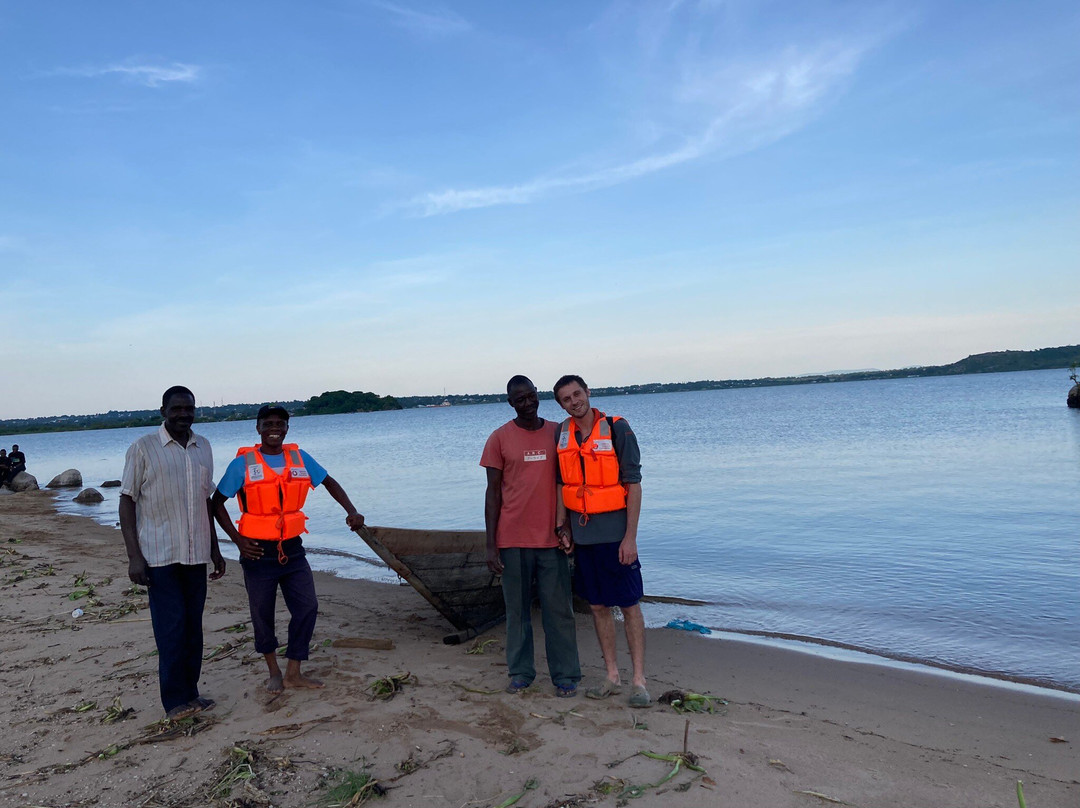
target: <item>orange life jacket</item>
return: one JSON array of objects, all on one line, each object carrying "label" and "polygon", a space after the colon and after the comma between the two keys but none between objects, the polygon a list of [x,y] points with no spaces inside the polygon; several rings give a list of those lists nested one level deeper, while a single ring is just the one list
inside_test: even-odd
[{"label": "orange life jacket", "polygon": [[568,417],[561,425],[557,451],[563,485],[562,490],[563,502],[568,509],[581,514],[586,522],[589,514],[617,511],[626,508],[627,487],[620,482],[619,462],[614,447],[611,423],[622,418],[615,416],[610,419],[593,407],[593,424],[591,432],[580,446],[577,441],[573,419]]},{"label": "orange life jacket", "polygon": [[258,446],[240,448],[236,454],[245,458],[245,479],[239,502],[242,514],[238,524],[238,531],[246,538],[279,542],[279,562],[287,561],[281,542],[307,532],[305,525],[307,518],[302,511],[308,491],[313,488],[297,444],[287,444],[282,447],[285,460],[284,468],[276,471],[266,463]]}]

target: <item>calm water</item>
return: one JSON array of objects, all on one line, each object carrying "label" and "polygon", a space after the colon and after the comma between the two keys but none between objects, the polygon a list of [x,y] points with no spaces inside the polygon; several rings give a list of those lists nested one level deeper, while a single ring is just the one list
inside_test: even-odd
[{"label": "calm water", "polygon": [[[1080,413],[1065,408],[1066,371],[1032,372],[621,397],[593,401],[599,408],[628,417],[642,446],[644,503],[639,542],[648,594],[707,600],[708,606],[650,605],[645,612],[652,626],[678,616],[719,629],[796,635],[961,669],[1028,678],[1080,691]],[[514,414],[507,404],[292,419],[290,434],[340,481],[372,525],[481,529],[484,479],[478,460],[486,435]],[[17,436],[41,484],[66,467],[79,467],[88,486],[120,476],[125,448],[143,429]],[[350,577],[395,578],[367,560],[375,556],[344,527],[343,512],[323,491],[309,499],[309,546],[348,554],[315,555],[312,565]],[[214,444],[218,477],[239,445],[256,443],[254,423],[200,424]],[[62,501],[61,509],[115,523],[117,491],[106,489],[107,502],[90,509]],[[543,402],[540,415],[557,420],[562,413],[552,402]]]}]

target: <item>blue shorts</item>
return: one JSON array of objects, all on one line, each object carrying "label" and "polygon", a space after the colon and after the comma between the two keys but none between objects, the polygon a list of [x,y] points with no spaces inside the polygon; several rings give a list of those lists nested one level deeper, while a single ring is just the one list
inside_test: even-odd
[{"label": "blue shorts", "polygon": [[574,579],[574,591],[591,605],[627,607],[637,604],[643,598],[643,584],[639,559],[628,565],[624,565],[619,562],[620,541],[597,544],[577,545],[575,549],[576,565]]}]

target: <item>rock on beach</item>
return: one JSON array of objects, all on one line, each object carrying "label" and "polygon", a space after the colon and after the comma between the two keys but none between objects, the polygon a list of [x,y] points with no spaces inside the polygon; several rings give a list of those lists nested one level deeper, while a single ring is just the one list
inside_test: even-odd
[{"label": "rock on beach", "polygon": [[45,486],[50,489],[58,488],[81,487],[83,483],[82,476],[78,470],[72,468],[64,471],[57,475]]},{"label": "rock on beach", "polygon": [[15,492],[34,491],[39,490],[39,485],[36,477],[24,471],[19,473],[10,481],[8,485],[11,491]]},{"label": "rock on beach", "polygon": [[82,504],[95,504],[104,501],[104,497],[100,492],[93,488],[86,488],[74,497],[73,501]]}]

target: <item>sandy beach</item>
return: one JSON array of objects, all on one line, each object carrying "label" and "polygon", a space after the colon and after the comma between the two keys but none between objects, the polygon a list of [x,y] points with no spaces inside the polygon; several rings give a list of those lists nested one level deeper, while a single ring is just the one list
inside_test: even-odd
[{"label": "sandy beach", "polygon": [[[666,704],[635,712],[619,700],[555,699],[538,640],[538,680],[524,695],[506,695],[500,628],[488,633],[484,654],[441,643],[450,626],[412,588],[316,575],[322,609],[307,670],[326,681],[324,691],[288,691],[274,699],[262,689],[266,668],[252,649],[242,577],[234,562],[221,582],[211,582],[204,623],[206,653],[200,690],[217,701],[216,709],[176,725],[163,724],[146,594],[131,591],[120,532],[86,518],[56,514],[50,492],[0,495],[0,619],[3,623],[0,764],[0,806],[308,806],[325,800],[342,771],[368,774],[385,793],[370,798],[375,805],[496,808],[521,794],[520,808],[593,805],[676,806],[1017,806],[1016,782],[1021,779],[1030,808],[1080,807],[1080,700],[915,670],[829,659],[760,643],[707,639],[676,630],[650,630],[648,638],[650,689],[654,696],[676,689],[715,696],[715,713],[681,713]],[[580,649],[587,683],[601,675],[599,652],[588,619],[579,616]],[[372,683],[399,673],[411,677],[391,700],[372,699]],[[389,651],[347,647],[359,640],[391,640]],[[702,772],[683,766],[665,782],[683,753]],[[279,603],[279,635],[284,638],[285,610]]]}]

